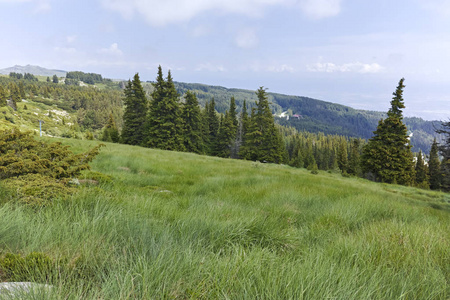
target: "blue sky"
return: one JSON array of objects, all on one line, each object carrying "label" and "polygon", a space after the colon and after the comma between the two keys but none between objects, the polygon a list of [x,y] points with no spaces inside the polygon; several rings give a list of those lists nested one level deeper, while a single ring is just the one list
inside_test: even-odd
[{"label": "blue sky", "polygon": [[386,111],[400,77],[405,77],[405,115],[431,119],[448,120],[450,116],[450,1],[446,0],[229,0],[87,0],[72,1],[60,0],[0,0],[0,25],[2,29],[0,48],[0,68],[30,64],[51,68],[100,73],[105,77],[127,79],[139,72],[142,80],[153,80],[156,76],[157,65],[161,65],[165,72],[170,68],[175,81],[196,82],[233,88],[256,89],[263,85],[273,92],[310,97],[343,104],[356,108]]}]

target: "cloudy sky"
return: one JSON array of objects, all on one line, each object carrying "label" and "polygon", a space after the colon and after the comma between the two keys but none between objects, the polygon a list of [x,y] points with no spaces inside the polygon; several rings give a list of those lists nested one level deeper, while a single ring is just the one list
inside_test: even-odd
[{"label": "cloudy sky", "polygon": [[0,51],[0,68],[30,64],[50,68],[100,73],[105,77],[127,79],[139,72],[142,80],[154,80],[158,64],[166,71],[170,69],[176,81],[195,82],[234,88],[256,89],[263,85],[273,92],[305,96],[348,105],[356,108],[386,111],[399,79],[405,77],[405,115],[431,119],[448,120],[450,116],[450,0],[190,0],[0,0],[0,24],[1,28]]}]

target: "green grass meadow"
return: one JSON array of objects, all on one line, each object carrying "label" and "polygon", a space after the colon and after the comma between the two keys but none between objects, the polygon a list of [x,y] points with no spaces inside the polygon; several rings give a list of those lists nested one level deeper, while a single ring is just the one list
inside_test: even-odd
[{"label": "green grass meadow", "polygon": [[[53,285],[51,292],[42,291],[29,295],[30,299],[450,299],[450,194],[392,185],[379,184],[356,178],[345,178],[337,174],[322,172],[314,176],[304,169],[297,169],[286,166],[211,157],[106,143],[92,165],[92,170],[111,176],[113,181],[80,187],[78,193],[65,200],[55,200],[51,206],[38,209],[3,201],[0,206],[0,255],[7,252],[25,254],[41,251],[53,259],[54,265],[51,274],[34,273],[30,280]],[[60,139],[77,153],[97,145],[95,141]]]}]

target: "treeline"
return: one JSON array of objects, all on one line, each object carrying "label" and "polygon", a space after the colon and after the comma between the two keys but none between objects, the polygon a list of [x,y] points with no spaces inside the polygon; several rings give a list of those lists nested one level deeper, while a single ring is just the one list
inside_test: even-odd
[{"label": "treeline", "polygon": [[[268,93],[268,99],[273,113],[278,115],[284,111],[288,111],[291,116],[295,114],[300,115],[300,119],[291,117],[290,119],[275,117],[275,122],[281,125],[289,127],[293,127],[300,132],[303,131],[318,133],[322,132],[328,135],[340,135],[355,138],[369,139],[377,126],[378,120],[387,117],[386,113],[371,111],[357,110],[350,107],[307,97]],[[236,100],[237,109],[241,111],[243,103],[243,99],[247,99],[248,112],[254,106],[257,100],[256,95],[252,91],[240,89],[231,89],[219,86],[211,86],[202,84],[175,82],[176,89],[181,95],[189,91],[195,93],[199,101],[202,106],[213,97],[216,103],[216,110],[220,113],[224,113],[228,106],[230,97],[234,96]],[[410,132],[415,133],[410,137],[413,152],[420,152],[429,153],[429,149],[434,137],[438,137],[435,131],[433,122],[424,120],[419,118],[413,118],[405,117],[404,122]]]},{"label": "treeline", "polygon": [[33,75],[34,74],[27,73],[21,74],[23,73],[10,72],[9,75],[10,78],[21,79],[33,81],[38,81],[38,78]]},{"label": "treeline", "polygon": [[86,73],[79,71],[70,71],[72,72],[67,72],[66,76],[66,80],[69,79],[69,82],[75,82],[81,81],[87,84],[89,84],[102,83],[103,81],[102,75],[94,73]]},{"label": "treeline", "polygon": [[137,74],[125,87],[125,99],[124,126],[120,140],[124,143],[168,150],[195,152],[196,153],[274,163],[284,163],[296,167],[306,167],[316,174],[318,170],[339,170],[345,176],[361,176],[375,181],[447,190],[449,188],[445,181],[449,173],[446,168],[448,164],[448,157],[442,145],[439,151],[445,159],[441,162],[438,157],[436,139],[427,164],[421,151],[416,156],[412,152],[407,129],[403,121],[402,110],[405,106],[403,100],[403,78],[399,83],[386,118],[380,120],[373,137],[366,143],[361,139],[340,136],[298,132],[294,129],[275,125],[266,90],[262,87],[256,91],[257,102],[248,115],[245,99],[238,117],[235,98],[231,96],[229,108],[222,115],[216,112],[214,98],[206,102],[204,109],[200,108],[196,95],[190,91],[186,91],[182,104],[169,70],[167,78],[163,78],[161,67],[159,67],[157,79],[149,102]]}]

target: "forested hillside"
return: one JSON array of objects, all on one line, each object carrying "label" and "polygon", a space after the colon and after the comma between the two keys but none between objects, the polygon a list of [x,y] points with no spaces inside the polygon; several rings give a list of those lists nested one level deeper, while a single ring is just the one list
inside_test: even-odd
[{"label": "forested hillside", "polygon": [[[22,91],[22,98],[47,105],[56,107],[74,115],[77,122],[72,125],[73,132],[82,132],[89,131],[94,133],[102,129],[107,123],[111,114],[120,132],[122,125],[123,103],[123,91],[127,82],[105,79],[99,74],[45,69],[35,66],[16,66],[11,68],[5,69],[17,74],[24,72],[37,73],[39,82],[5,76],[0,78],[0,84],[4,89],[9,91],[9,85],[12,81]],[[386,117],[385,113],[380,112],[357,110],[350,107],[301,96],[291,96],[273,93],[267,93],[271,109],[277,123],[287,127],[292,127],[300,132],[323,133],[327,135],[338,135],[366,139],[371,137],[379,119]],[[188,90],[196,95],[201,107],[205,107],[206,102],[214,98],[216,111],[222,114],[229,108],[231,96],[235,98],[236,109],[238,113],[242,111],[243,102],[246,101],[248,114],[256,104],[257,98],[254,91],[241,89],[230,89],[223,87],[192,83],[173,82],[177,91],[183,98]],[[425,153],[429,153],[431,143],[436,136],[434,123],[415,117],[403,119],[410,133],[414,152],[421,151]],[[153,85],[147,81],[142,85],[148,96],[153,92]],[[290,119],[278,117],[283,111]],[[51,72],[57,72],[56,80],[52,77]],[[53,128],[53,135],[60,131]],[[45,122],[44,131],[49,124]],[[70,74],[65,78],[60,75]],[[47,78],[41,74],[49,74]],[[99,131],[97,136],[102,135]]]},{"label": "forested hillside", "polygon": [[[293,127],[299,131],[330,134],[367,139],[372,136],[379,120],[387,117],[384,112],[357,110],[350,107],[338,104],[300,96],[292,96],[268,92],[269,101],[271,102],[271,108],[273,113],[279,115],[286,110],[291,116],[288,121],[286,118],[276,118],[276,122],[284,126]],[[229,99],[234,95],[239,112],[242,108],[244,99],[249,107],[249,112],[254,105],[257,99],[254,91],[239,89],[229,89],[218,86],[211,86],[200,84],[195,84],[175,82],[175,86],[180,94],[184,94],[188,90],[193,91],[197,96],[201,105],[203,105],[213,97],[215,100],[217,112],[224,113],[229,106]],[[428,154],[433,138],[438,136],[435,132],[434,122],[415,117],[405,117],[404,121],[409,131],[412,133],[411,140],[414,152],[422,151]],[[292,117],[292,115],[298,115],[301,117]]]}]

